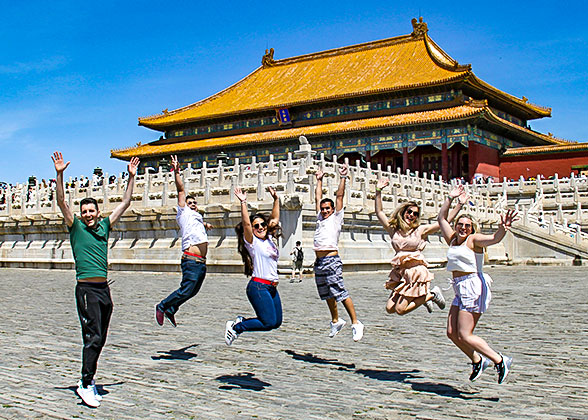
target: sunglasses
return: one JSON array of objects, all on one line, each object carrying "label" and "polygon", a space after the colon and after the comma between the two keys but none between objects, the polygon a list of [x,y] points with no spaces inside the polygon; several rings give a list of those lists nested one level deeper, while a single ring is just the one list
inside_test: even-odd
[{"label": "sunglasses", "polygon": [[470,224],[457,223],[457,225],[455,226],[459,227],[468,228],[472,228],[472,225]]},{"label": "sunglasses", "polygon": [[420,213],[418,212],[420,211],[414,211],[410,209],[407,209],[405,213],[410,216],[411,215],[415,215],[413,216],[418,217]]},{"label": "sunglasses", "polygon": [[257,223],[253,225],[254,228],[259,230],[260,229],[266,228],[267,226],[268,225],[264,222],[260,222],[262,223]]},{"label": "sunglasses", "polygon": [[331,207],[329,206],[325,207],[321,207],[320,210],[321,211],[327,211],[331,210]]}]

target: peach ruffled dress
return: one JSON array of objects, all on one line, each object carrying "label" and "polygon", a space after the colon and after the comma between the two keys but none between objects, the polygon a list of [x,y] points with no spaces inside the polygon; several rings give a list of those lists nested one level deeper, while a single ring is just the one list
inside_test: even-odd
[{"label": "peach ruffled dress", "polygon": [[389,275],[389,280],[386,285],[386,289],[392,289],[393,293],[412,298],[423,296],[427,294],[429,290],[431,281],[435,277],[427,268],[428,265],[422,253],[425,247],[427,242],[422,238],[422,234],[427,226],[421,226],[407,233],[396,230],[392,236],[392,246],[396,252],[391,262],[393,267]]}]

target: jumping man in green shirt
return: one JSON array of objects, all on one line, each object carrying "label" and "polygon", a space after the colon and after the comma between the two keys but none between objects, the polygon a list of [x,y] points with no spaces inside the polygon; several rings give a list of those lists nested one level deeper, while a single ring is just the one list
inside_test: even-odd
[{"label": "jumping man in green shirt", "polygon": [[82,367],[82,376],[76,392],[89,407],[98,407],[102,398],[97,391],[94,381],[98,358],[105,343],[113,306],[107,281],[107,262],[108,238],[111,226],[116,223],[131,203],[135,177],[139,163],[139,158],[133,157],[128,166],[128,184],[121,203],[113,210],[109,217],[99,220],[100,213],[97,201],[92,198],[85,198],[80,201],[80,218],[75,217],[65,200],[63,174],[70,162],[65,163],[60,152],[55,152],[52,156],[56,172],[56,199],[70,234],[70,241],[75,264],[77,282],[75,292],[78,313],[81,325],[83,342]]}]

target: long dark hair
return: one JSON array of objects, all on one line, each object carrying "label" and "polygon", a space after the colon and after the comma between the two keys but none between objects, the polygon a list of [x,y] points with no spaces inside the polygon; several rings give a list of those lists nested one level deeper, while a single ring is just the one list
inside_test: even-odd
[{"label": "long dark hair", "polygon": [[[253,263],[250,254],[245,246],[243,222],[241,222],[235,226],[235,230],[237,237],[237,249],[242,258],[244,265],[244,274],[249,277],[253,272]],[[267,226],[267,235],[271,235],[275,238],[279,238],[281,235],[281,228],[278,224],[271,226],[269,225],[270,215],[263,213],[257,213],[249,216],[251,224],[255,219],[259,218],[263,219]]]}]

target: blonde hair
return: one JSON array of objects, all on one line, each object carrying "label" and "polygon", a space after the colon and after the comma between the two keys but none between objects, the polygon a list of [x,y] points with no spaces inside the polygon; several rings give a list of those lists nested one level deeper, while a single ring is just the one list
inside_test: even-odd
[{"label": "blonde hair", "polygon": [[[400,230],[404,232],[408,232],[409,230],[416,229],[421,223],[421,209],[418,203],[413,201],[409,201],[397,207],[388,222],[390,227],[394,230]],[[404,215],[406,210],[411,207],[417,207],[419,212],[419,216],[410,224],[406,223],[404,219]]]},{"label": "blonde hair", "polygon": [[472,234],[477,232],[478,230],[478,224],[476,220],[472,215],[468,214],[463,214],[456,217],[453,226],[454,231],[456,231],[457,227],[457,223],[463,218],[467,218],[471,220],[472,224]]}]

